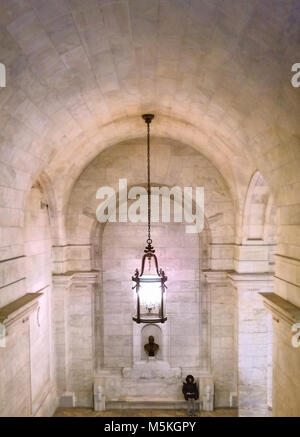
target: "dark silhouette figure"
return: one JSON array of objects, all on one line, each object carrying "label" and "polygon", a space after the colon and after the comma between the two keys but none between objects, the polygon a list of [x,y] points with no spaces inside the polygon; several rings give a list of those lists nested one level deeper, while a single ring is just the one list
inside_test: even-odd
[{"label": "dark silhouette figure", "polygon": [[191,375],[186,376],[186,381],[187,382],[183,383],[182,391],[187,402],[187,414],[190,415],[194,415],[196,414],[196,410],[195,401],[198,399],[199,395],[197,385],[194,381],[194,377]]},{"label": "dark silhouette figure", "polygon": [[145,352],[147,353],[149,357],[154,357],[157,352],[159,348],[159,345],[154,342],[154,338],[153,336],[149,336],[148,341],[149,339],[149,343],[145,344],[144,347]]}]

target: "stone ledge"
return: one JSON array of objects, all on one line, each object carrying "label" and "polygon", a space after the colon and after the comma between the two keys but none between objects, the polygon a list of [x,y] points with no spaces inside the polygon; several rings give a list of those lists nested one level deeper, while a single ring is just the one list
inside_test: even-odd
[{"label": "stone ledge", "polygon": [[[106,401],[106,410],[114,410],[141,409],[149,410],[153,409],[155,410],[164,409],[173,410],[175,409],[186,410],[187,406],[187,402],[184,400],[169,400],[165,399],[159,400],[154,399],[145,401],[141,400],[134,400],[133,398],[129,400],[111,401]],[[196,403],[198,410],[200,409],[199,404],[199,400],[196,401]]]},{"label": "stone ledge", "polygon": [[201,275],[202,279],[209,283],[216,283],[229,281],[233,285],[239,283],[243,283],[248,286],[249,283],[255,283],[257,282],[264,283],[263,285],[271,285],[274,279],[274,274],[270,272],[265,272],[259,273],[261,272],[247,273],[240,273],[234,270],[202,270]]},{"label": "stone ledge", "polygon": [[64,273],[59,274],[55,273],[54,272],[52,276],[56,278],[57,277],[66,277],[78,275],[97,275],[99,272],[99,270],[88,270],[84,271],[85,270],[81,271],[68,271]]},{"label": "stone ledge", "polygon": [[22,318],[28,316],[28,314],[36,309],[38,305],[38,301],[39,297],[43,295],[43,293],[27,293],[27,294],[5,306],[0,309],[0,323],[4,324],[5,327],[8,327],[19,321]]},{"label": "stone ledge", "polygon": [[293,325],[300,322],[300,308],[296,306],[288,301],[282,298],[275,293],[259,293],[263,298],[264,304],[267,309],[276,317],[285,321],[291,325]]},{"label": "stone ledge", "polygon": [[273,273],[244,273],[230,272],[228,276],[229,283],[235,288],[240,290],[252,288],[251,292],[252,291],[260,291],[261,287],[269,287],[273,286],[274,277]]},{"label": "stone ledge", "polygon": [[99,270],[92,270],[90,271],[69,271],[65,273],[59,274],[53,274],[52,276],[53,284],[56,286],[69,286],[70,284],[77,283],[81,284],[83,279],[85,284],[91,284],[95,283],[97,278],[99,274]]},{"label": "stone ledge", "polygon": [[273,280],[274,274],[272,273],[267,272],[263,273],[245,273],[231,272],[227,274],[229,278],[235,281],[268,281]]},{"label": "stone ledge", "polygon": [[288,262],[295,265],[299,266],[300,264],[300,260],[298,258],[292,257],[286,255],[275,253],[274,256],[277,260],[277,258],[281,258],[284,262]]},{"label": "stone ledge", "polygon": [[227,281],[228,274],[234,271],[223,270],[225,271],[219,270],[202,270],[201,275],[203,280],[204,280],[208,283],[223,283]]}]

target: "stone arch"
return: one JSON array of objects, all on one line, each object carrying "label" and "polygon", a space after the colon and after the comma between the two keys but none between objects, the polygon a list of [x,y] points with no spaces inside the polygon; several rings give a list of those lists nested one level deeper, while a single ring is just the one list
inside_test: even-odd
[{"label": "stone arch", "polygon": [[274,200],[267,183],[262,174],[258,171],[256,171],[251,178],[246,195],[243,217],[243,244],[267,244],[273,242],[275,235],[274,229],[271,229],[272,225],[274,228],[276,221]]},{"label": "stone arch", "polygon": [[[228,333],[233,330],[235,313],[233,294],[226,280],[226,272],[233,269],[233,247],[235,235],[235,213],[228,185],[213,163],[193,148],[174,140],[163,139],[153,141],[152,172],[152,185],[169,187],[204,186],[205,194],[205,222],[204,231],[197,236],[197,250],[201,249],[201,254],[194,262],[197,266],[197,290],[200,310],[197,316],[201,333],[198,341],[202,348],[196,348],[197,361],[202,365],[195,373],[215,373],[217,384],[217,402],[219,406],[229,404],[230,391],[234,391],[234,370],[235,362],[230,357],[234,356],[234,342],[228,339]],[[103,293],[103,277],[109,277],[109,264],[103,265],[103,248],[102,241],[107,229],[115,224],[100,224],[96,219],[96,210],[99,202],[96,198],[96,193],[99,187],[109,185],[118,194],[119,179],[126,176],[129,190],[133,185],[145,187],[146,173],[143,165],[136,167],[137,156],[144,162],[145,152],[138,140],[116,144],[100,153],[85,169],[74,185],[70,196],[66,214],[67,236],[67,245],[61,250],[65,252],[65,258],[60,264],[62,272],[66,272],[66,283],[68,283],[69,271],[76,279],[73,293],[74,299],[77,291],[79,300],[79,278],[84,278],[89,270],[95,278],[95,291],[93,299],[92,323],[88,328],[95,333],[93,350],[98,350],[96,355],[90,351],[90,360],[95,364],[96,374],[101,373],[107,360],[104,347],[105,339],[103,312],[105,299],[111,298],[110,293]],[[206,282],[204,273],[211,270],[218,283],[213,291]],[[140,257],[143,253],[144,241],[140,241],[140,247],[135,249],[138,254],[132,269],[139,267]],[[222,356],[228,361],[226,369],[216,364],[216,358]],[[130,291],[132,271],[127,270],[126,277],[128,284],[126,292]],[[227,345],[219,352],[215,344]],[[218,332],[218,338],[213,342],[211,336]],[[90,299],[90,291],[86,291],[87,299]],[[123,364],[130,364],[130,357],[127,353],[128,362]],[[213,294],[214,306],[210,303]],[[187,257],[190,250],[186,247]],[[211,327],[214,319],[214,331]],[[129,319],[132,312],[127,312]],[[222,381],[226,378],[226,386]]]},{"label": "stone arch", "polygon": [[[206,261],[212,259],[211,254],[212,249],[218,251],[218,245],[234,243],[234,212],[227,186],[219,173],[209,161],[197,152],[187,146],[174,143],[178,154],[169,166],[166,160],[164,171],[168,176],[169,180],[165,181],[163,175],[154,173],[153,185],[159,186],[190,185],[203,185],[205,189],[205,206],[206,226],[211,232],[202,237],[208,240],[205,245],[207,255],[204,256],[206,268],[217,268],[218,263],[214,255],[213,267],[211,261]],[[107,180],[105,171],[112,175],[125,175],[123,167],[118,168],[118,161],[113,168],[111,154],[114,158],[119,150],[127,156],[132,146],[117,145],[101,153],[86,169],[76,183],[70,197],[65,220],[68,228],[67,237],[67,243],[74,246],[75,252],[75,245],[91,245],[91,230],[94,226],[95,212],[99,202],[95,197],[98,186],[110,184],[118,193],[118,186],[115,180],[111,182]],[[230,264],[229,248],[224,247],[223,254],[224,260],[222,269],[232,269],[232,263]],[[144,182],[141,182],[141,169],[135,178],[128,181],[129,186],[145,186]],[[181,174],[186,178],[178,182],[176,176]],[[92,253],[89,257],[92,261],[92,265],[95,269]],[[170,155],[169,151],[163,158],[167,159]],[[225,226],[226,232],[222,234],[222,226]],[[184,166],[184,161],[187,167],[181,170],[180,165]],[[135,144],[136,150],[140,150],[139,144]],[[172,143],[167,145],[167,149],[173,147]],[[202,167],[197,168],[198,162],[202,163]],[[107,162],[107,170],[102,166]],[[134,157],[135,148],[131,153]],[[105,161],[101,162],[102,154]],[[162,153],[161,147],[157,152]],[[132,164],[128,162],[127,168]],[[165,182],[163,184],[157,183],[161,181]],[[98,233],[102,233],[98,228]],[[213,248],[212,243],[216,244]],[[86,264],[85,269],[89,266]]]},{"label": "stone arch", "polygon": [[243,215],[242,245],[263,246],[267,248],[268,252],[266,260],[265,271],[274,271],[275,264],[274,261],[274,256],[277,240],[277,210],[273,195],[272,194],[266,181],[260,171],[257,170],[251,177],[245,199]]},{"label": "stone arch", "polygon": [[[103,340],[105,337],[103,330],[104,326],[103,316],[105,279],[102,272],[106,272],[106,276],[109,274],[111,263],[103,265],[103,237],[108,227],[117,226],[117,223],[99,223],[96,218],[92,222],[92,212],[86,211],[87,216],[90,224],[91,264],[93,268],[99,271],[99,281],[97,289],[98,292],[96,297],[95,306],[96,311],[95,318],[97,325],[94,331],[99,334],[95,344],[98,344],[98,355],[96,358],[96,369],[100,370],[104,366],[105,358]],[[200,251],[199,256],[197,259],[198,267],[191,268],[199,271],[196,279],[199,289],[203,287],[201,283],[201,272],[211,267],[211,232],[208,219],[205,217],[204,230],[199,234],[195,234],[194,238]],[[203,324],[203,338],[198,338],[201,342],[202,348],[208,348],[206,352],[202,351],[203,363],[202,365],[205,370],[210,360],[209,339],[205,337],[209,335],[209,330],[206,325],[209,321],[205,316],[202,320],[200,316],[199,323]],[[137,263],[128,270],[128,289],[130,289],[130,279],[134,272],[134,268],[140,268],[140,263],[143,252],[144,245],[142,240],[138,252],[138,256]],[[209,311],[206,307],[208,303],[206,295],[199,294],[199,298],[202,303],[202,312],[204,313]],[[142,228],[142,232],[146,237],[146,223],[137,224],[137,228]],[[159,258],[160,267],[167,268],[166,272],[168,276],[168,267],[171,267],[172,261],[170,261],[170,265],[164,265],[163,261]],[[161,222],[152,224],[152,229],[155,233],[155,225],[162,226]],[[159,242],[154,239],[154,245],[159,252]],[[169,275],[172,279],[175,270],[171,269]],[[118,202],[119,193],[116,193],[117,206]],[[173,223],[164,225],[169,228]],[[168,353],[164,351],[166,357]],[[185,225],[180,224],[181,228]],[[140,187],[145,184],[139,184]],[[171,210],[172,208],[172,200],[171,202]],[[130,361],[126,365],[130,365]],[[131,343],[129,347],[133,346]],[[124,256],[126,260],[126,254]]]},{"label": "stone arch", "polygon": [[[101,247],[99,243],[102,237],[104,229],[108,222],[104,223],[100,223],[94,216],[92,211],[86,210],[85,214],[90,220],[94,217],[94,220],[90,221],[90,233],[91,255],[91,263],[92,269],[99,270],[99,265],[97,261],[101,252]],[[212,237],[208,219],[204,213],[204,226],[203,230],[199,235],[200,243],[202,250],[201,263],[202,269],[210,269],[211,265],[211,249]],[[116,194],[117,215],[118,215],[119,205],[119,191]],[[153,187],[157,187],[164,186],[168,188],[172,188],[165,184],[152,184]],[[140,187],[146,188],[146,184],[141,183],[136,185]],[[193,210],[195,210],[195,200],[192,201],[193,206]],[[129,206],[133,201],[129,200],[128,202]],[[128,191],[133,187],[129,186]],[[171,198],[171,204],[173,201]],[[172,206],[171,209],[173,211]],[[172,221],[172,215],[171,218]],[[146,236],[146,230],[145,233]]]}]

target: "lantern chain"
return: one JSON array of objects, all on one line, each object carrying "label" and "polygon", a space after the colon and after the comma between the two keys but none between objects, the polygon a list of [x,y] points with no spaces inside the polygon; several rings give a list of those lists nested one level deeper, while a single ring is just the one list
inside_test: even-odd
[{"label": "lantern chain", "polygon": [[142,116],[145,121],[147,125],[147,183],[148,217],[148,233],[147,244],[144,252],[148,255],[148,258],[150,262],[152,256],[155,252],[155,251],[152,245],[151,230],[151,185],[150,172],[151,168],[150,141],[150,124],[155,115],[152,114],[145,114]]},{"label": "lantern chain", "polygon": [[151,234],[151,195],[150,174],[150,123],[148,120],[147,125],[147,183],[148,203],[148,237],[147,244],[152,243]]}]

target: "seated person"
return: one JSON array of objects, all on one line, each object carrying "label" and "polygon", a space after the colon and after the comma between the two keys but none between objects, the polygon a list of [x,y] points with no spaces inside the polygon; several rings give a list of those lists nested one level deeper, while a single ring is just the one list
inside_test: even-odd
[{"label": "seated person", "polygon": [[194,382],[194,378],[191,374],[186,377],[186,381],[187,382],[183,383],[182,391],[187,402],[187,414],[190,415],[196,415],[195,399],[196,400],[197,400],[199,396],[198,389],[196,383]]}]

